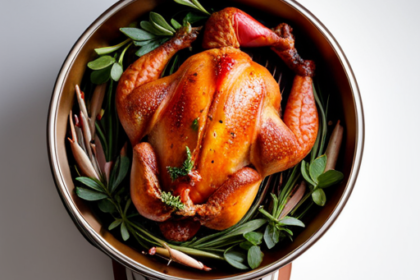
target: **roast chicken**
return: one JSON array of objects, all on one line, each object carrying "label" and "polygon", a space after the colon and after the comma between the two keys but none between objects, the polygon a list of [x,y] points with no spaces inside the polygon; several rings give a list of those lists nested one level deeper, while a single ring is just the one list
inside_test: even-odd
[{"label": "roast chicken", "polygon": [[[318,117],[312,89],[312,78],[315,66],[312,61],[303,60],[296,51],[291,27],[283,23],[271,30],[265,27],[246,13],[235,8],[227,8],[213,14],[206,23],[202,45],[205,51],[189,57],[174,74],[161,78],[161,74],[169,60],[181,49],[188,48],[197,37],[200,28],[182,27],[172,39],[135,61],[123,74],[118,85],[116,99],[118,115],[133,147],[133,163],[131,173],[131,198],[139,213],[143,216],[159,223],[162,233],[168,240],[185,241],[193,237],[201,226],[217,230],[224,230],[236,224],[247,212],[254,200],[264,177],[287,169],[299,163],[311,150],[318,132]],[[267,69],[254,61],[245,53],[240,50],[240,46],[247,47],[270,46],[296,74],[282,121],[279,114],[281,98],[279,86]],[[161,196],[163,191],[179,196],[185,207],[177,210],[162,202]],[[168,172],[169,167],[182,167],[190,150],[191,166],[189,172],[174,179]]]}]

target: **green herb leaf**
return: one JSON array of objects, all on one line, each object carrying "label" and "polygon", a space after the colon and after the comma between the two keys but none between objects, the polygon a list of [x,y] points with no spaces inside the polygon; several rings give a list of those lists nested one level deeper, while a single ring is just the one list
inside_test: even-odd
[{"label": "green herb leaf", "polygon": [[312,194],[312,198],[315,203],[319,206],[324,206],[326,202],[326,196],[324,191],[322,190],[324,189],[318,188],[320,189],[316,189]]},{"label": "green herb leaf", "polygon": [[318,177],[324,172],[326,164],[327,159],[326,155],[322,155],[314,160],[310,165],[309,168],[309,173],[312,179],[315,183],[318,183]]},{"label": "green herb leaf", "polygon": [[154,12],[150,12],[149,17],[150,21],[156,26],[154,27],[162,28],[168,31],[169,35],[173,35],[173,34],[175,31],[176,30],[172,28],[160,14]]},{"label": "green herb leaf", "polygon": [[120,31],[130,38],[134,40],[135,41],[142,41],[154,39],[156,36],[148,32],[138,28],[125,27],[127,28],[120,28]]},{"label": "green herb leaf", "polygon": [[98,202],[98,207],[102,212],[107,213],[113,213],[117,210],[116,209],[113,203],[108,199],[103,199]]},{"label": "green herb leaf", "polygon": [[83,199],[89,201],[95,201],[107,198],[107,196],[106,194],[97,192],[92,190],[79,187],[76,187],[75,191],[78,196]]},{"label": "green herb leaf", "polygon": [[321,188],[325,188],[336,184],[343,180],[344,176],[343,173],[340,172],[335,170],[328,170],[328,171],[322,174],[318,177],[318,186]]},{"label": "green herb leaf", "polygon": [[131,39],[129,38],[124,41],[116,45],[107,47],[100,48],[96,48],[95,51],[98,55],[110,54],[111,53],[118,50],[119,49],[131,41]]},{"label": "green herb leaf", "polygon": [[233,249],[236,246],[233,246],[229,248],[224,252],[224,257],[227,262],[232,266],[236,268],[241,270],[245,270],[249,269],[249,267],[245,265],[246,255],[246,254],[241,251]]},{"label": "green herb leaf", "polygon": [[171,36],[170,31],[163,29],[163,31],[155,26],[152,22],[146,21],[141,21],[140,24],[141,27],[148,32],[157,36]]},{"label": "green herb leaf", "polygon": [[125,242],[126,241],[129,239],[130,235],[127,228],[125,223],[123,222],[121,225],[120,229],[122,238]]},{"label": "green herb leaf", "polygon": [[263,259],[264,255],[261,250],[259,246],[253,246],[248,250],[247,259],[248,263],[251,268],[254,269],[260,266],[261,263]]},{"label": "green herb leaf", "polygon": [[128,157],[124,156],[120,157],[119,163],[117,167],[119,172],[114,174],[118,174],[114,182],[112,183],[111,192],[114,192],[125,178],[128,172],[130,164],[130,161]]},{"label": "green herb leaf", "polygon": [[95,70],[99,70],[107,67],[111,65],[115,62],[115,58],[111,56],[107,55],[103,56],[101,56],[95,60],[89,62],[87,65],[90,69]]},{"label": "green herb leaf", "polygon": [[197,118],[193,120],[191,127],[194,131],[198,131],[199,125],[199,118]]},{"label": "green herb leaf", "polygon": [[118,63],[114,63],[111,69],[110,77],[111,75],[111,77],[114,81],[118,82],[120,78],[123,73],[123,69],[122,65]]},{"label": "green herb leaf", "polygon": [[269,250],[270,249],[271,249],[279,242],[280,232],[276,227],[270,224],[269,223],[266,227],[264,234],[264,240]]},{"label": "green herb leaf", "polygon": [[109,79],[112,66],[109,66],[103,69],[92,71],[90,78],[91,78],[91,82],[94,84],[101,84],[106,83]]},{"label": "green herb leaf", "polygon": [[178,210],[180,210],[184,209],[185,205],[181,202],[180,197],[181,196],[173,196],[170,192],[166,192],[162,191],[161,194],[161,201],[167,205],[174,208]]},{"label": "green herb leaf", "polygon": [[95,179],[87,177],[77,177],[76,180],[80,182],[86,186],[92,189],[103,193],[104,191],[105,193],[103,184],[99,181]]},{"label": "green herb leaf", "polygon": [[263,235],[262,233],[256,232],[249,232],[245,234],[244,233],[244,238],[254,245],[260,245],[262,243]]},{"label": "green herb leaf", "polygon": [[155,40],[149,40],[145,41],[133,41],[134,45],[138,47],[141,47],[146,45],[154,41]]},{"label": "green herb leaf", "polygon": [[190,12],[185,16],[184,21],[189,22],[191,24],[192,24],[201,20],[209,19],[208,18],[208,16],[200,15],[196,13]]},{"label": "green herb leaf", "polygon": [[181,168],[175,167],[167,167],[167,170],[170,176],[172,181],[176,180],[179,177],[188,175],[189,173],[192,169],[194,164],[191,159],[191,154],[190,150],[188,146],[186,146],[186,150],[187,158],[184,162],[182,167]]},{"label": "green herb leaf", "polygon": [[196,0],[173,0],[177,3],[183,5],[188,6],[192,8],[196,9],[206,14],[210,15],[210,13],[206,11],[202,5]]},{"label": "green herb leaf", "polygon": [[255,245],[253,244],[252,243],[248,241],[245,241],[241,243],[240,244],[239,246],[243,249],[247,251],[248,250],[253,246]]},{"label": "green herb leaf", "polygon": [[177,30],[181,28],[182,28],[182,26],[179,22],[174,19],[171,19],[171,23],[173,27]]},{"label": "green herb leaf", "polygon": [[140,57],[152,51],[161,45],[160,44],[158,41],[150,41],[149,43],[141,47],[135,54]]},{"label": "green herb leaf", "polygon": [[307,172],[307,164],[305,160],[302,160],[301,165],[301,173],[303,177],[305,180],[306,181],[310,184],[314,186],[318,185],[311,179],[311,178]]},{"label": "green herb leaf", "polygon": [[280,221],[280,225],[293,226],[305,227],[305,224],[296,218],[288,216],[287,216]]},{"label": "green herb leaf", "polygon": [[114,221],[109,225],[108,230],[112,230],[117,227],[122,223],[122,220],[120,219],[118,219]]}]

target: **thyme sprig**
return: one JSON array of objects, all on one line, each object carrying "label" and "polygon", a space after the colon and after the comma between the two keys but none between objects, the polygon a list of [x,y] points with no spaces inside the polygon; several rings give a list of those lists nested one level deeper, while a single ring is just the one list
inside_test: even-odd
[{"label": "thyme sprig", "polygon": [[182,202],[181,203],[180,196],[173,196],[170,192],[166,192],[162,191],[161,194],[161,201],[167,205],[177,210],[182,210],[186,207],[185,206]]},{"label": "thyme sprig", "polygon": [[170,176],[172,181],[175,181],[177,178],[188,175],[191,171],[192,169],[194,164],[192,160],[191,152],[188,146],[186,146],[186,151],[187,157],[181,167],[173,167],[167,166],[167,170]]}]

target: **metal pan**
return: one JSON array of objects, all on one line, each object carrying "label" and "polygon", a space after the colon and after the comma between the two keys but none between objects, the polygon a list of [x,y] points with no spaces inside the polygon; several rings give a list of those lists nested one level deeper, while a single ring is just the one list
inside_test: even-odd
[{"label": "metal pan", "polygon": [[297,2],[290,0],[235,0],[240,7],[248,6],[265,14],[278,17],[280,22],[284,21],[291,24],[301,40],[298,47],[305,50],[317,63],[317,75],[329,85],[328,91],[336,95],[333,105],[345,127],[344,146],[337,166],[345,175],[344,181],[328,193],[328,202],[295,239],[293,243],[272,251],[265,252],[264,263],[257,269],[245,272],[215,270],[209,273],[205,273],[178,266],[170,266],[145,256],[114,238],[90,211],[89,207],[73,193],[74,185],[71,177],[65,145],[68,115],[74,99],[74,86],[81,81],[87,62],[93,59],[92,49],[105,45],[121,36],[118,28],[136,20],[140,16],[168,1],[146,0],[124,0],[116,3],[91,24],[74,45],[59,72],[52,96],[48,118],[47,138],[50,163],[53,176],[62,201],[77,227],[90,243],[121,264],[138,273],[152,279],[258,279],[273,272],[290,263],[315,243],[336,220],[350,196],[356,181],[362,158],[364,137],[364,126],[362,102],[354,74],[342,50],[332,35],[318,19]]}]

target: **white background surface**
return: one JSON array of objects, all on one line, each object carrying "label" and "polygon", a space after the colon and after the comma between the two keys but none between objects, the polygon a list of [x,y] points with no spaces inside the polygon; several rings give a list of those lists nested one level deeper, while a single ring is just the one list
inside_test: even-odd
[{"label": "white background surface", "polygon": [[[351,63],[361,90],[366,120],[366,138],[363,162],[356,187],[348,204],[337,221],[321,240],[293,263],[292,280],[307,279],[324,280],[383,279],[420,279],[418,264],[420,259],[419,220],[420,207],[418,201],[420,186],[419,180],[420,98],[418,89],[420,57],[419,17],[420,3],[414,0],[339,0],[301,0],[300,2],[315,14],[335,36]],[[46,144],[46,123],[48,106],[55,78],[68,52],[79,36],[92,21],[114,2],[110,0],[35,0],[10,1],[0,0],[0,86],[0,178],[1,182],[0,205],[0,279],[81,279],[113,279],[111,261],[87,242],[79,233],[66,212],[55,189],[48,163]]]}]

